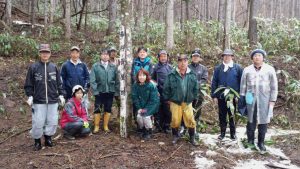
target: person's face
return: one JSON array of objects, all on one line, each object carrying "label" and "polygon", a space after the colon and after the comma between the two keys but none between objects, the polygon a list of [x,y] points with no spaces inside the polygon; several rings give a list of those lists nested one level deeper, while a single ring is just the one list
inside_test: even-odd
[{"label": "person's face", "polygon": [[253,59],[253,63],[256,65],[261,65],[263,62],[263,55],[260,53],[256,53],[255,55],[254,53]]},{"label": "person's face", "polygon": [[82,90],[78,90],[75,94],[75,98],[78,100],[82,100],[83,96],[83,91]]},{"label": "person's face", "polygon": [[109,61],[109,55],[106,53],[102,53],[101,56],[101,60],[105,62]]},{"label": "person's face", "polygon": [[145,59],[147,56],[147,52],[145,50],[141,50],[138,54],[138,57],[141,59]]},{"label": "person's face", "polygon": [[188,59],[179,59],[178,62],[178,67],[180,71],[185,71],[187,69],[188,63]]},{"label": "person's face", "polygon": [[226,64],[231,62],[233,60],[233,56],[231,55],[223,55],[223,60],[225,64],[226,62]]},{"label": "person's face", "polygon": [[141,83],[145,83],[146,79],[146,75],[143,73],[139,73],[138,78],[139,82]]},{"label": "person's face", "polygon": [[72,50],[70,56],[71,54],[71,59],[76,62],[78,61],[80,54],[80,52],[76,50]]},{"label": "person's face", "polygon": [[117,52],[115,51],[111,51],[110,54],[110,58],[115,58],[117,54]]},{"label": "person's face", "polygon": [[193,55],[192,58],[192,62],[195,63],[200,63],[202,60],[200,56],[198,55]]},{"label": "person's face", "polygon": [[42,62],[48,62],[51,55],[51,52],[45,51],[41,51],[40,53],[40,57]]},{"label": "person's face", "polygon": [[159,62],[164,63],[166,63],[168,60],[168,56],[165,54],[161,54],[159,57]]}]

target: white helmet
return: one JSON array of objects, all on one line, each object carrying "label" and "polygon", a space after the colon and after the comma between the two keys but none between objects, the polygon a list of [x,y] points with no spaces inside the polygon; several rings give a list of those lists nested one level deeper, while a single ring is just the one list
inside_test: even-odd
[{"label": "white helmet", "polygon": [[76,94],[75,93],[75,91],[79,90],[80,88],[84,94],[85,91],[81,85],[75,85],[72,90],[72,95]]}]

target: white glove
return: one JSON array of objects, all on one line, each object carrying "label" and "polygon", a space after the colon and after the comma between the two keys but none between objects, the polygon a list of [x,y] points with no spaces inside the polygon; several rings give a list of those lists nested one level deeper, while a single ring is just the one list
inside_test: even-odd
[{"label": "white glove", "polygon": [[29,106],[32,106],[33,102],[33,97],[31,96],[27,98],[29,99],[26,101]]},{"label": "white glove", "polygon": [[61,105],[64,106],[65,102],[65,100],[63,96],[61,94],[59,97]]}]

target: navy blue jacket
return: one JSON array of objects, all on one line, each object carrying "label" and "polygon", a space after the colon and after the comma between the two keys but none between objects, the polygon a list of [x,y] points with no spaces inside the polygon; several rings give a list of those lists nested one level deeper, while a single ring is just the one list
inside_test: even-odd
[{"label": "navy blue jacket", "polygon": [[240,89],[241,75],[242,77],[243,68],[238,64],[234,63],[232,68],[231,66],[226,72],[222,71],[224,70],[224,64],[220,64],[215,67],[211,86],[211,97],[214,98],[218,98],[222,99],[221,93],[223,92],[222,90],[216,93],[213,93],[220,87],[229,87],[233,89],[237,92],[239,93]]},{"label": "navy blue jacket", "polygon": [[169,73],[170,74],[172,72],[173,68],[170,64],[166,63],[163,64],[159,62],[155,65],[152,73],[152,77],[151,78],[156,81],[158,85],[157,87],[160,94],[162,95],[163,88],[164,84],[164,82],[166,79]]},{"label": "navy blue jacket", "polygon": [[81,62],[76,65],[75,65],[69,60],[62,65],[61,72],[62,81],[64,90],[66,91],[66,99],[68,99],[72,97],[72,88],[76,85],[81,85],[86,91],[89,87],[89,73],[86,64],[85,64]]}]

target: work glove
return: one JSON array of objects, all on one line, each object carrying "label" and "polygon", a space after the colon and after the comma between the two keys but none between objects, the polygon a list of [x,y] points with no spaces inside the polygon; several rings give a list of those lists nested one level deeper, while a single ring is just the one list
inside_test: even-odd
[{"label": "work glove", "polygon": [[65,102],[64,96],[60,95],[59,98],[61,105],[64,106]]},{"label": "work glove", "polygon": [[86,121],[84,121],[83,127],[85,128],[89,128],[89,123]]},{"label": "work glove", "polygon": [[33,97],[31,96],[27,98],[29,99],[26,101],[29,106],[32,106],[33,102]]}]

